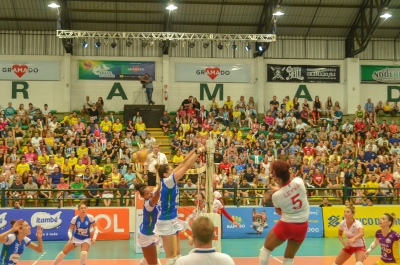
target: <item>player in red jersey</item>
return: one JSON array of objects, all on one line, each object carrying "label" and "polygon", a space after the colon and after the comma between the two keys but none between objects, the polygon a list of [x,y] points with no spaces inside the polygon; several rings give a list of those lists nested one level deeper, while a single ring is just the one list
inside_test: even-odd
[{"label": "player in red jersey", "polygon": [[275,182],[279,185],[278,189],[272,192],[272,201],[276,211],[282,217],[269,233],[260,252],[259,261],[259,265],[268,265],[270,256],[272,251],[286,241],[288,241],[284,256],[283,265],[294,265],[294,257],[305,238],[308,228],[309,206],[307,198],[307,193],[302,178],[295,178],[290,182],[289,164],[283,161],[279,160],[272,163],[271,168]]}]

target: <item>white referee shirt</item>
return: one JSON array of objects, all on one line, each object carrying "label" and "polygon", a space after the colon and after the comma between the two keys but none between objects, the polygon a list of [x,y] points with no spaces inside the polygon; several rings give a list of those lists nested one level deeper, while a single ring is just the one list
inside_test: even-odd
[{"label": "white referee shirt", "polygon": [[216,252],[215,248],[195,248],[186,256],[182,256],[176,261],[175,265],[214,265],[218,264],[225,265],[235,265],[234,261],[233,260],[229,255],[222,253]]},{"label": "white referee shirt", "polygon": [[168,164],[168,160],[165,154],[160,152],[158,152],[158,154],[151,153],[147,155],[144,165],[147,166],[148,166],[148,171],[154,173],[156,173],[155,165],[158,164],[162,165],[164,164]]}]

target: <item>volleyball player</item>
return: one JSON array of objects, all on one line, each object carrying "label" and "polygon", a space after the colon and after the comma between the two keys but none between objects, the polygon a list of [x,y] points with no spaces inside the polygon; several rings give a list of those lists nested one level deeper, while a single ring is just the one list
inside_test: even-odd
[{"label": "volleyball player", "polygon": [[43,229],[38,225],[36,235],[38,240],[38,244],[33,243],[30,238],[26,237],[31,234],[31,228],[27,222],[21,219],[19,220],[11,220],[11,229],[1,234],[0,235],[0,241],[3,245],[0,257],[0,263],[10,265],[16,265],[24,251],[25,246],[39,253],[42,253],[43,249],[42,235]]},{"label": "volleyball player", "polygon": [[[66,244],[61,252],[57,256],[53,264],[54,265],[59,264],[62,260],[70,251],[74,250],[77,246],[81,246],[80,265],[85,265],[87,258],[89,249],[91,244],[95,244],[98,234],[98,230],[95,219],[92,215],[86,213],[87,207],[85,203],[81,202],[78,206],[79,214],[72,218],[70,226],[68,233],[69,240]],[[94,234],[92,240],[90,237],[90,229],[92,226],[94,230]]]},{"label": "volleyball player", "polygon": [[154,265],[161,264],[157,258],[157,250],[156,245],[159,241],[158,236],[154,234],[153,230],[159,213],[159,207],[158,203],[160,196],[160,189],[161,187],[158,183],[158,187],[155,193],[152,192],[149,187],[143,184],[138,184],[134,187],[139,192],[140,196],[144,199],[143,216],[143,221],[140,227],[138,235],[138,240],[137,244],[142,248],[144,258],[140,261],[140,265]]},{"label": "volleyball player", "polygon": [[[335,261],[332,265],[341,265],[345,263],[354,253],[355,255],[356,261],[355,265],[363,265],[364,256],[366,251],[365,247],[364,234],[364,230],[362,225],[360,221],[356,220],[354,217],[355,212],[355,208],[351,205],[345,208],[344,215],[344,219],[339,226],[338,237],[340,241],[344,247],[337,256]],[[346,237],[347,241],[343,240],[343,232]]]},{"label": "volleyball player", "polygon": [[240,224],[233,219],[231,215],[226,211],[224,206],[220,200],[222,197],[221,193],[217,191],[216,190],[213,194],[214,197],[213,202],[213,212],[216,213],[222,214],[237,227],[240,227]]},{"label": "volleyball player", "polygon": [[380,224],[381,229],[376,232],[374,240],[365,254],[365,258],[367,258],[370,252],[376,247],[380,244],[381,246],[381,257],[374,265],[396,264],[400,264],[400,255],[398,251],[398,247],[400,239],[400,235],[391,229],[395,222],[396,216],[393,214],[385,213],[380,219]]},{"label": "volleyball player", "polygon": [[295,178],[290,182],[289,164],[281,160],[279,160],[272,163],[271,168],[275,182],[279,185],[279,189],[274,191],[272,195],[272,201],[276,212],[281,215],[281,219],[278,222],[268,234],[259,255],[259,265],[268,265],[270,256],[272,251],[286,241],[288,241],[284,256],[283,265],[294,265],[294,257],[305,238],[308,228],[309,206],[307,198],[307,193],[302,178]]},{"label": "volleyball player", "polygon": [[161,182],[161,191],[160,200],[161,210],[155,227],[154,232],[162,237],[164,249],[165,249],[167,265],[174,265],[176,261],[180,256],[179,231],[183,230],[183,226],[177,221],[179,200],[179,190],[177,183],[194,164],[198,157],[197,150],[193,150],[189,153],[188,153],[184,160],[180,165],[173,169],[167,164],[161,165],[158,170],[159,175]]}]

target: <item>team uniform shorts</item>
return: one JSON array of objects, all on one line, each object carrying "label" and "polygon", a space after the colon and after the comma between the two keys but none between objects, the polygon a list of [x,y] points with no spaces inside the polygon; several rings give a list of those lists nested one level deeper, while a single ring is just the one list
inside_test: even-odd
[{"label": "team uniform shorts", "polygon": [[151,235],[147,235],[143,234],[140,232],[138,232],[138,234],[137,245],[138,245],[143,248],[150,246],[154,244],[156,244],[160,245],[161,242],[159,237],[155,234]]},{"label": "team uniform shorts", "polygon": [[89,238],[83,239],[85,240],[78,239],[74,237],[73,236],[71,243],[75,245],[75,247],[80,246],[85,243],[89,243],[87,244],[91,245],[91,239]]},{"label": "team uniform shorts", "polygon": [[173,235],[184,229],[183,225],[175,219],[171,219],[173,220],[157,220],[157,222],[156,224],[153,232],[158,235],[163,236]]},{"label": "team uniform shorts", "polygon": [[278,238],[284,241],[289,240],[293,240],[297,242],[303,242],[306,236],[306,235],[308,228],[308,222],[298,223],[290,223],[279,220],[277,224],[273,227],[273,231]]},{"label": "team uniform shorts", "polygon": [[347,253],[347,254],[352,255],[358,252],[364,252],[365,254],[366,250],[365,246],[360,246],[362,247],[355,247],[343,248],[342,250]]}]

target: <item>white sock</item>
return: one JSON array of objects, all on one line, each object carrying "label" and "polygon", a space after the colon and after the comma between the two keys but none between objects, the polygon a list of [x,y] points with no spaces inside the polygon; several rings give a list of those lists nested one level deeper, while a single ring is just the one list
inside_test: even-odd
[{"label": "white sock", "polygon": [[86,265],[87,258],[88,252],[86,251],[81,251],[80,264],[81,265]]},{"label": "white sock", "polygon": [[269,264],[269,260],[271,253],[271,251],[270,251],[263,246],[260,251],[259,260],[259,265],[267,265]]},{"label": "white sock", "polygon": [[364,263],[359,261],[354,264],[356,265],[364,265],[362,264]]},{"label": "white sock", "polygon": [[166,265],[175,265],[175,263],[176,259],[174,258],[167,258],[166,261]]},{"label": "white sock", "polygon": [[294,259],[284,258],[283,263],[283,265],[294,265]]},{"label": "white sock", "polygon": [[65,254],[61,251],[57,256],[53,263],[53,265],[56,265],[60,263],[65,256]]}]

